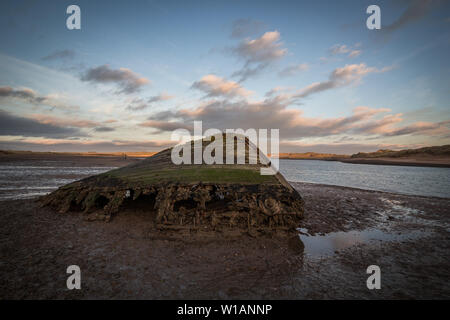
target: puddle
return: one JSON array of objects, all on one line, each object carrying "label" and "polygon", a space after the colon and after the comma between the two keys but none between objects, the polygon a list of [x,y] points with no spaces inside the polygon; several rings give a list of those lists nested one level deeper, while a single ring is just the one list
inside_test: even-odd
[{"label": "puddle", "polygon": [[318,235],[312,236],[308,235],[305,229],[299,229],[300,233],[299,236],[304,245],[304,253],[310,256],[320,256],[331,255],[338,251],[360,244],[367,244],[372,242],[381,241],[387,242],[394,241],[404,241],[416,239],[428,235],[429,233],[421,231],[415,231],[401,234],[399,233],[388,233],[375,229],[371,229],[360,231],[338,232],[329,233],[325,235]]}]

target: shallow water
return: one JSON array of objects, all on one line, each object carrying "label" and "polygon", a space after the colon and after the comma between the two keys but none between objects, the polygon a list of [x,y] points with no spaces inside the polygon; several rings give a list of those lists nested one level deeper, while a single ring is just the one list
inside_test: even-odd
[{"label": "shallow water", "polygon": [[340,163],[336,161],[305,160],[280,160],[280,171],[288,181],[317,183],[322,184],[335,185],[358,188],[368,190],[385,191],[389,192],[413,195],[432,196],[450,198],[450,168],[428,167],[398,166]]},{"label": "shallow water", "polygon": [[[408,167],[343,163],[334,161],[306,160],[280,160],[280,171],[288,181],[316,183],[352,187],[364,189],[416,195],[445,197],[450,199],[450,168],[418,167]],[[65,184],[93,175],[100,174],[116,167],[75,167],[69,166],[63,161],[47,161],[18,162],[0,165],[0,200],[31,198],[46,194]]]},{"label": "shallow water", "polygon": [[32,165],[27,164],[19,165],[0,165],[0,200],[21,199],[31,198],[47,194],[61,186],[86,177],[102,173],[116,167],[74,167],[49,165],[49,161],[37,161]]},{"label": "shallow water", "polygon": [[320,257],[333,254],[336,252],[356,245],[373,243],[377,241],[384,241],[382,242],[391,241],[408,241],[426,236],[428,233],[420,231],[413,231],[406,233],[390,233],[382,231],[378,229],[369,229],[361,231],[338,232],[334,232],[323,235],[316,235],[312,236],[307,234],[307,230],[300,229],[301,234],[299,236],[304,245],[304,253],[311,257]]}]

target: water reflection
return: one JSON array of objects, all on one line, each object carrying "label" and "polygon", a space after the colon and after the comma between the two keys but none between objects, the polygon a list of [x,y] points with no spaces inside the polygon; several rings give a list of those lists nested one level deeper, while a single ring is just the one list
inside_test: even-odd
[{"label": "water reflection", "polygon": [[312,236],[307,234],[304,229],[300,229],[300,240],[303,242],[305,255],[314,256],[322,256],[334,254],[335,252],[357,245],[362,244],[373,243],[377,241],[381,241],[385,242],[390,241],[406,241],[415,239],[426,236],[427,232],[420,231],[408,232],[407,234],[397,233],[390,233],[375,229],[369,229],[361,231],[337,232],[329,233],[325,235],[316,235]]}]

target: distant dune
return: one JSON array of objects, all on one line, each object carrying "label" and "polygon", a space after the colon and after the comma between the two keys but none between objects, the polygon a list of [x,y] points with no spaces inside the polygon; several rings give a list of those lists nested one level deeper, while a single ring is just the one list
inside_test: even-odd
[{"label": "distant dune", "polygon": [[[302,160],[315,160],[338,161],[348,163],[389,165],[422,166],[450,167],[450,145],[426,147],[416,149],[409,149],[397,151],[384,149],[369,153],[358,153],[351,155],[344,155],[328,153],[317,153],[313,152],[301,153],[279,153],[279,159]],[[90,159],[96,163],[106,158],[112,161],[118,161],[117,165],[127,164],[131,161],[152,156],[158,152],[106,152],[102,153],[90,152],[43,152],[21,151],[6,151],[0,150],[0,156],[9,158],[13,157],[26,158],[36,158],[67,157],[76,157],[80,159]]]},{"label": "distant dune", "polygon": [[[0,150],[0,155],[55,155],[78,156],[103,157],[151,157],[158,152],[99,152],[101,153],[93,152],[44,152],[26,151],[4,150]],[[308,153],[279,153],[279,159],[307,159],[334,160],[338,160],[344,158],[349,158],[349,155],[344,155],[324,153],[306,152]]]},{"label": "distant dune", "polygon": [[369,153],[361,153],[353,154],[350,158],[377,158],[384,157],[382,158],[389,157],[394,158],[417,157],[450,157],[450,145],[446,145],[442,146],[425,147],[417,149],[409,149],[397,151],[390,150],[386,149],[382,149],[375,152]]},{"label": "distant dune", "polygon": [[380,150],[370,153],[361,153],[353,154],[349,159],[341,159],[340,161],[349,163],[372,164],[390,165],[423,166],[450,167],[450,145],[426,147],[416,149],[409,149],[397,151],[389,150]]},{"label": "distant dune", "polygon": [[158,152],[99,152],[101,153],[93,152],[50,152],[52,151],[46,152],[25,151],[7,150],[0,150],[0,155],[57,155],[74,156],[78,156],[109,157],[148,157],[152,156]]},{"label": "distant dune", "polygon": [[345,159],[351,157],[348,155],[344,155],[334,154],[322,153],[308,152],[306,153],[280,153],[279,156],[280,159],[285,159],[306,160],[336,160]]}]

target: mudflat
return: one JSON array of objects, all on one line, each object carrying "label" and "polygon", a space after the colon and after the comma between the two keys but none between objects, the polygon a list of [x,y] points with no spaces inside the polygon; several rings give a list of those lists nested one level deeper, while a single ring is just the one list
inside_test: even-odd
[{"label": "mudflat", "polygon": [[[116,299],[164,299],[236,298],[299,299],[361,298],[398,299],[427,298],[450,299],[450,199],[401,195],[341,187],[302,183],[291,183],[305,199],[305,217],[300,226],[301,237],[288,238],[239,236],[233,237],[218,234],[216,239],[204,239],[193,236],[175,240],[154,232],[149,217],[136,211],[119,212],[109,222],[87,221],[82,213],[59,214],[47,208],[40,208],[35,200],[13,200],[0,202],[0,299],[91,299],[95,298]],[[374,264],[381,267],[381,290],[368,290],[366,286],[366,268]],[[67,266],[75,264],[81,267],[81,290],[67,290]],[[335,234],[342,236],[331,252],[321,252],[321,246],[328,236]],[[366,230],[376,230],[392,236],[385,239],[363,239]]]}]

